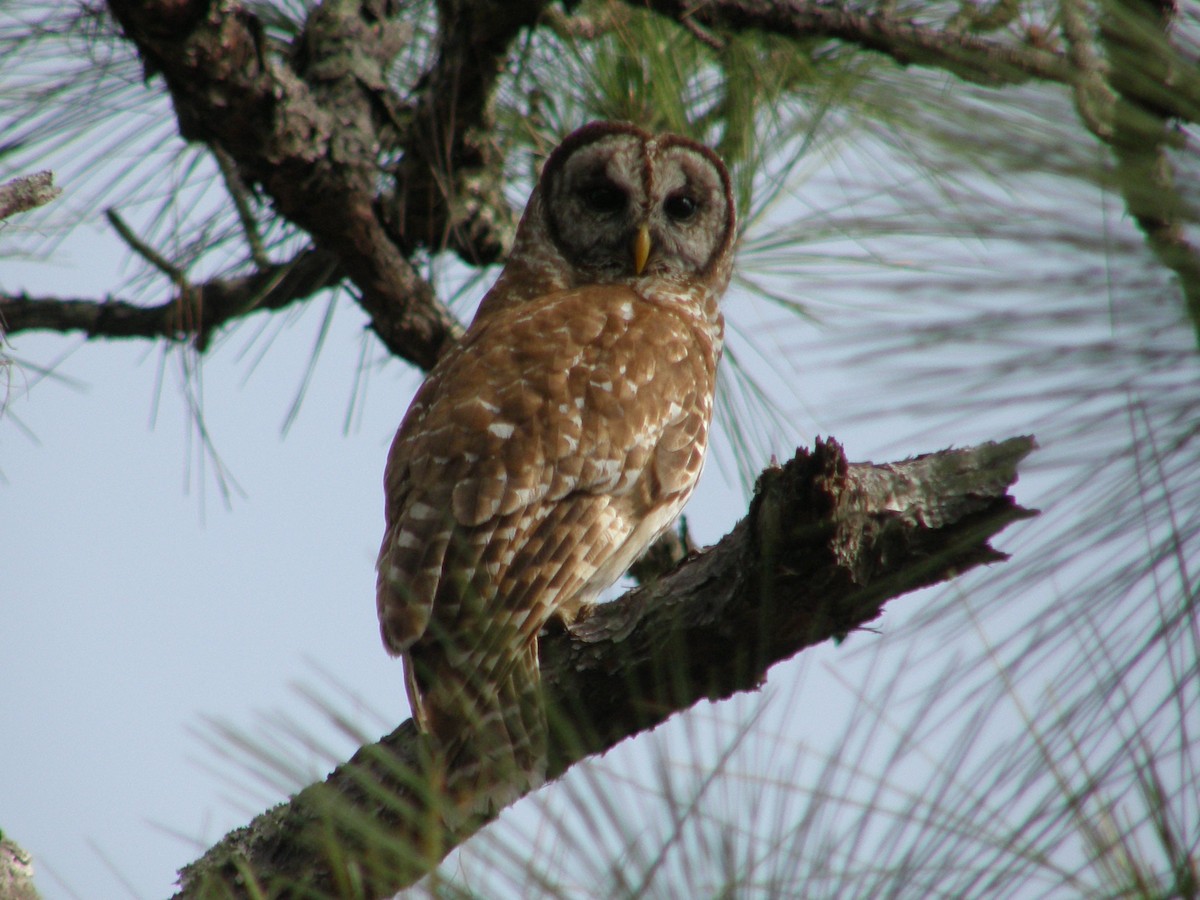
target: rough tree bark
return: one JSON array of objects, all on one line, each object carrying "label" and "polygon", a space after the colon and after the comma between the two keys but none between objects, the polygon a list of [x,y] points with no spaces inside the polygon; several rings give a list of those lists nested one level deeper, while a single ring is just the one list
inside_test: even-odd
[{"label": "rough tree bark", "polygon": [[0,221],[18,213],[26,211],[48,203],[61,194],[61,190],[53,185],[53,173],[46,171],[29,176],[16,178],[0,185]]},{"label": "rough tree bark", "polygon": [[33,883],[34,869],[32,860],[29,854],[13,841],[0,832],[0,900],[39,900],[40,896]]},{"label": "rough tree bark", "polygon": [[[800,451],[788,464],[763,471],[747,516],[717,545],[692,556],[667,575],[597,609],[568,633],[560,630],[542,635],[541,660],[551,724],[550,777],[557,777],[578,761],[607,749],[703,699],[718,699],[762,685],[770,666],[822,641],[840,638],[878,617],[889,599],[1007,557],[987,542],[1010,523],[1036,514],[1017,505],[1009,493],[1020,461],[1035,447],[1032,438],[1020,437],[885,465],[849,464],[835,441],[818,441],[814,452]],[[230,834],[182,872],[180,897],[385,897],[417,880],[485,822],[443,825],[423,743],[410,720],[374,745],[365,746],[329,776]]]}]

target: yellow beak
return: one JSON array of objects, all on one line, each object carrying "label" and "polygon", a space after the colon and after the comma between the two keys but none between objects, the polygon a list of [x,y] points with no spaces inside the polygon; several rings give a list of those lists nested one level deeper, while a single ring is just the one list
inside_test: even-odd
[{"label": "yellow beak", "polygon": [[651,249],[651,241],[647,225],[642,224],[636,234],[633,246],[633,251],[635,271],[635,275],[640,275],[644,269]]}]

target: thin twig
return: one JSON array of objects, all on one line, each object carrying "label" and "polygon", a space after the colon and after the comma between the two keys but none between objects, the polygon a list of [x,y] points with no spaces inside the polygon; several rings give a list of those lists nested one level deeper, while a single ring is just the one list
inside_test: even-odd
[{"label": "thin twig", "polygon": [[186,285],[186,275],[183,269],[177,266],[136,235],[131,228],[122,218],[115,208],[105,209],[105,216],[121,238],[131,250],[165,275],[175,284],[181,286]]},{"label": "thin twig", "polygon": [[1094,135],[1107,142],[1113,136],[1113,110],[1116,97],[1107,81],[1107,65],[1096,50],[1096,39],[1088,23],[1081,0],[1062,0],[1060,5],[1062,30],[1067,46],[1067,56],[1074,70],[1073,92],[1077,111],[1085,125]]},{"label": "thin twig", "polygon": [[687,30],[699,41],[714,50],[720,52],[726,50],[727,42],[699,23],[691,16],[685,16],[680,19],[681,25]]},{"label": "thin twig", "polygon": [[260,270],[271,266],[271,261],[265,249],[258,228],[257,220],[251,207],[252,194],[246,186],[237,168],[236,162],[217,140],[209,144],[220,170],[228,192],[234,204],[250,253],[251,259]]}]

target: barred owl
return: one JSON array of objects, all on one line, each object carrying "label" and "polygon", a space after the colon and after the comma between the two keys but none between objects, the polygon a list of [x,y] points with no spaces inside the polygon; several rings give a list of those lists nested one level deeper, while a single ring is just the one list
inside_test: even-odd
[{"label": "barred owl", "polygon": [[730,279],[737,222],[729,177],[719,157],[706,147],[672,134],[653,136],[629,124],[599,122],[573,132],[552,152],[523,214],[510,258],[460,343],[443,355],[418,391],[394,439],[385,470],[386,529],[378,561],[377,608],[385,648],[403,659],[408,695],[416,722],[433,738],[458,803],[487,810],[543,780],[547,725],[539,687],[538,634],[552,616],[569,623],[622,573],[673,521],[694,489],[705,455],[724,325],[717,303]]}]

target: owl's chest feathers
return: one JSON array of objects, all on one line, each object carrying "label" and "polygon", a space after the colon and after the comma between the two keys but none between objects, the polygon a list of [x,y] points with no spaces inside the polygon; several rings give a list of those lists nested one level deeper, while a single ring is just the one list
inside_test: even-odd
[{"label": "owl's chest feathers", "polygon": [[[550,501],[576,489],[639,494],[643,475],[672,492],[680,487],[666,470],[683,459],[696,469],[704,457],[721,336],[719,315],[715,321],[676,301],[642,297],[629,289],[596,286],[566,292],[489,315],[485,322],[475,322],[464,340],[436,368],[420,392],[397,437],[389,463],[389,483],[411,487],[451,472],[471,483],[494,476],[513,488],[511,502],[545,495]],[[463,514],[464,523],[479,516]]]},{"label": "owl's chest feathers", "polygon": [[[530,482],[539,466],[556,467],[554,482],[575,483],[566,470],[612,467],[611,489],[628,490],[632,464],[685,451],[704,453],[716,370],[721,350],[722,322],[714,304],[707,312],[702,297],[640,293],[627,286],[595,286],[569,290],[493,312],[474,323],[463,341],[432,372],[400,430],[389,469],[429,478],[436,472],[501,465],[510,477],[527,470]],[[601,473],[593,490],[611,481]]]},{"label": "owl's chest feathers", "polygon": [[700,388],[714,376],[721,351],[724,327],[719,312],[711,316],[700,299],[614,286],[597,286],[573,290],[532,304],[514,314],[510,324],[495,322],[498,331],[508,331],[503,342],[491,335],[486,338],[487,345],[501,348],[500,354],[489,362],[496,367],[496,386],[504,392],[506,377],[548,400],[559,404],[567,400],[585,416],[591,412],[608,418],[621,416],[611,403],[633,404],[638,394],[652,390],[662,398]]},{"label": "owl's chest feathers", "polygon": [[724,321],[719,306],[719,296],[707,287],[683,283],[678,285],[658,278],[644,280],[633,287],[643,304],[661,311],[663,315],[675,317],[686,323],[694,335],[697,345],[715,349],[714,366],[722,351]]},{"label": "owl's chest feathers", "polygon": [[515,302],[500,310],[485,302],[460,345],[452,351],[457,369],[472,358],[490,357],[495,364],[496,351],[530,365],[545,353],[547,339],[559,338],[558,348],[584,358],[598,358],[610,353],[622,341],[635,339],[649,349],[660,340],[683,340],[719,349],[724,334],[717,294],[696,286],[678,286],[663,278],[642,278],[625,283],[589,285],[563,289],[532,299]]}]

